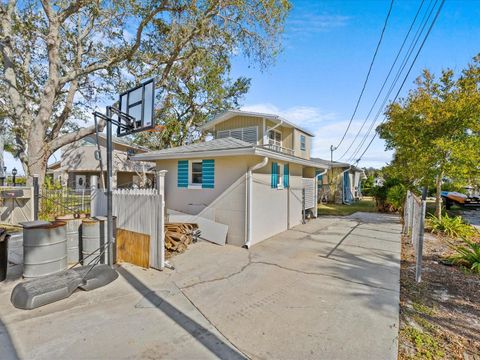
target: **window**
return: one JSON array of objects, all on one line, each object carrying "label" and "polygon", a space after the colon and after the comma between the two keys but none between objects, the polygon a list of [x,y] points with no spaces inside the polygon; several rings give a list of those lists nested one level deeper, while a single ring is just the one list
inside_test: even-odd
[{"label": "window", "polygon": [[303,151],[307,150],[306,149],[306,139],[305,135],[300,135],[300,149]]},{"label": "window", "polygon": [[193,185],[202,185],[202,161],[191,161],[190,165],[190,184]]},{"label": "window", "polygon": [[247,142],[255,144],[257,143],[258,135],[258,130],[256,126],[254,127],[249,127],[227,130],[221,130],[217,131],[217,139],[231,137]]},{"label": "window", "polygon": [[200,189],[213,189],[215,184],[215,163],[214,159],[206,159],[202,160],[179,160],[177,170],[177,185],[179,188]]},{"label": "window", "polygon": [[282,146],[282,135],[280,131],[274,130],[269,130],[268,133],[268,137],[269,145],[272,145],[274,148],[279,147],[281,148]]}]

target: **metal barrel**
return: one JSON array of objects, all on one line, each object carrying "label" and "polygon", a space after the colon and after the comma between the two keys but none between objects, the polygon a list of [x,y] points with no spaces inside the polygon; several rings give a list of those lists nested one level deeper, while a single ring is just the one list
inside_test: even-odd
[{"label": "metal barrel", "polygon": [[86,214],[81,214],[78,218],[73,215],[68,215],[56,217],[56,221],[57,220],[66,222],[67,250],[67,256],[69,264],[76,263],[80,260],[80,231],[82,220],[86,218]]},{"label": "metal barrel", "polygon": [[34,278],[49,275],[67,270],[67,250],[66,227],[66,223],[61,221],[55,221],[51,223],[23,229],[23,258],[24,262],[23,275],[26,278]]},{"label": "metal barrel", "polygon": [[[100,263],[105,264],[108,258],[107,233],[107,226],[106,217],[97,216],[99,217],[90,218],[82,220],[81,234],[82,256],[82,260],[84,264],[88,264],[91,260],[95,259],[100,254]],[[116,223],[116,217],[114,217],[114,233],[115,235]]]}]

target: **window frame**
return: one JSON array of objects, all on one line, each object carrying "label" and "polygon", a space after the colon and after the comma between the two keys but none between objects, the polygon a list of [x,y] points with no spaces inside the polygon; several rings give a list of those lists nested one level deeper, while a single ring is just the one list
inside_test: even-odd
[{"label": "window frame", "polygon": [[306,151],[306,136],[304,134],[300,134],[300,150],[302,151]]},{"label": "window frame", "polygon": [[[203,161],[202,159],[198,160],[197,159],[193,160],[189,160],[188,173],[188,188],[191,189],[202,189],[203,181]],[[198,182],[193,183],[193,175],[194,173],[193,168],[193,164],[196,163],[200,164],[200,172],[199,171],[195,171],[196,174],[201,173],[200,174],[202,178],[202,182],[198,183]]]},{"label": "window frame", "polygon": [[[236,139],[239,139],[237,138],[236,138],[232,136],[232,132],[239,131],[241,131],[241,139],[238,140],[241,140],[250,143],[254,144],[258,144],[259,139],[258,135],[259,133],[258,126],[245,126],[247,127],[235,128],[231,129],[217,130],[216,133],[216,137],[214,138],[219,139],[228,137],[232,137]],[[255,143],[245,140],[245,136],[244,134],[246,129],[254,129],[255,131]],[[227,133],[227,136],[219,137],[220,132],[221,133]]]}]

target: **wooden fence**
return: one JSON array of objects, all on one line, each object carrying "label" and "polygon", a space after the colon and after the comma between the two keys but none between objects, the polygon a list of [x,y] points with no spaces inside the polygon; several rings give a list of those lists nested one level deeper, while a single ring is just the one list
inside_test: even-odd
[{"label": "wooden fence", "polygon": [[[145,234],[150,236],[150,267],[160,269],[164,268],[164,205],[162,197],[156,189],[120,189],[113,191],[113,215],[117,217],[117,228],[135,232]],[[93,190],[91,196],[91,210],[92,216],[106,216],[107,212],[107,201],[106,194],[101,190]]]},{"label": "wooden fence", "polygon": [[21,222],[32,221],[34,216],[33,211],[33,188],[20,186],[13,187],[9,186],[2,187],[0,189],[0,223],[5,223],[13,225],[17,225]]}]

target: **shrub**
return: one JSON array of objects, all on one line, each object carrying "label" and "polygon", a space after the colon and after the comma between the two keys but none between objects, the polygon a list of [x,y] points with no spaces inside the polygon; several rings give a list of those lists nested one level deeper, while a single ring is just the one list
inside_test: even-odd
[{"label": "shrub", "polygon": [[477,233],[474,227],[464,222],[461,216],[451,217],[447,215],[449,214],[444,214],[440,220],[437,216],[430,215],[427,221],[427,226],[430,228],[432,233],[442,233],[450,237],[455,238],[461,238],[470,239]]},{"label": "shrub", "polygon": [[451,246],[457,253],[449,257],[449,259],[452,263],[460,265],[467,267],[473,271],[473,272],[480,273],[480,244],[464,239],[462,240],[465,245],[455,246]]},{"label": "shrub", "polygon": [[390,205],[392,211],[399,211],[403,208],[406,196],[407,191],[406,187],[402,184],[398,184],[393,186],[387,190],[386,199],[387,204]]}]

